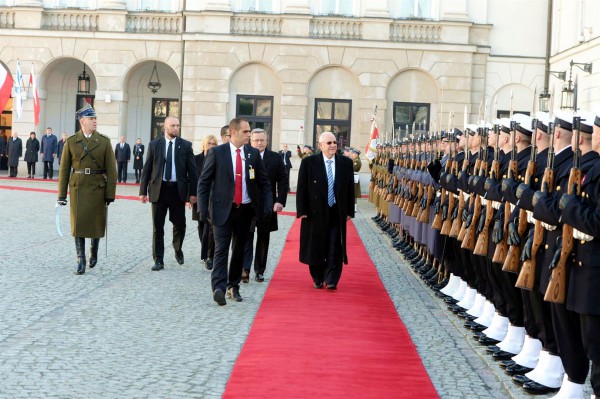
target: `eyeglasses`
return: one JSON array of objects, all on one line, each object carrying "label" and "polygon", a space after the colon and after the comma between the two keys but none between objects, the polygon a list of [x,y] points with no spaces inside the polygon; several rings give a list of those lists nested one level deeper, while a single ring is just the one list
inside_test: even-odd
[{"label": "eyeglasses", "polygon": [[337,145],[337,141],[330,141],[326,142],[322,142],[327,145],[333,145],[331,144]]}]

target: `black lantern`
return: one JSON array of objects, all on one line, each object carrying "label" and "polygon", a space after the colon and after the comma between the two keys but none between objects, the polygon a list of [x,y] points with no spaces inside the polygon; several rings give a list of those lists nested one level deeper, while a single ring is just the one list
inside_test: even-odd
[{"label": "black lantern", "polygon": [[543,91],[545,92],[540,93],[539,98],[539,107],[538,107],[541,112],[548,112],[549,110],[550,93],[547,92],[547,91]]},{"label": "black lantern", "polygon": [[[561,92],[561,109],[572,109],[573,111],[574,106],[573,102],[574,98],[574,89],[572,83],[572,70],[573,66],[576,66],[583,71],[587,73],[592,73],[592,63],[577,63],[572,60],[570,62],[569,80],[567,84],[563,88]],[[578,110],[574,110],[575,112]]]},{"label": "black lantern", "polygon": [[[156,93],[161,87],[162,86],[159,79],[157,68],[157,63],[155,62],[150,78],[149,83],[148,81],[147,87],[153,92],[151,93]],[[156,76],[156,80],[152,80],[154,76]]]},{"label": "black lantern", "polygon": [[85,62],[84,64],[83,71],[78,77],[78,94],[89,94],[90,92],[90,78],[89,74],[87,74],[85,67]]}]

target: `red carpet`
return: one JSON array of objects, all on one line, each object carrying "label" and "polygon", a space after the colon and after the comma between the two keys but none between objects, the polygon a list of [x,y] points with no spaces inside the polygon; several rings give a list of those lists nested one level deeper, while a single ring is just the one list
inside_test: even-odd
[{"label": "red carpet", "polygon": [[344,270],[338,291],[314,290],[307,266],[298,262],[300,224],[297,219],[290,231],[278,266],[268,288],[246,342],[234,367],[224,394],[224,398],[308,398],[312,397],[355,398],[437,398],[437,394],[422,364],[418,354],[387,293],[353,225],[348,223],[348,254],[350,263]]}]

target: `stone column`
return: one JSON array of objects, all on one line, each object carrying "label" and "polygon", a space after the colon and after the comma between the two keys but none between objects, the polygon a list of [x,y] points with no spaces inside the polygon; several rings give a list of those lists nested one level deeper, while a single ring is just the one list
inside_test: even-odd
[{"label": "stone column", "polygon": [[42,0],[15,0],[14,2],[13,11],[15,12],[14,29],[40,29],[42,25],[43,9],[43,4]]},{"label": "stone column", "polygon": [[103,0],[98,11],[99,16],[98,27],[99,31],[121,32],[125,32],[126,28],[127,19],[126,0]]},{"label": "stone column", "polygon": [[99,8],[104,9],[121,10],[125,10],[126,8],[126,1],[124,0],[104,0]]}]

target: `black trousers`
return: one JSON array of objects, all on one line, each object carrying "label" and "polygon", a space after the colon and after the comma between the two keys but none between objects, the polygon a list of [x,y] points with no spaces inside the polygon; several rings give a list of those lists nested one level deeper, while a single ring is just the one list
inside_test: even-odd
[{"label": "black trousers", "polygon": [[136,182],[137,184],[140,181],[141,177],[142,169],[134,169]]},{"label": "black trousers", "polygon": [[565,304],[561,304],[551,303],[552,321],[557,341],[560,356],[566,373],[571,381],[580,384],[584,384],[589,370],[589,363],[583,343],[581,330],[580,315],[567,309]]},{"label": "black trousers", "polygon": [[507,317],[513,326],[522,327],[524,326],[523,299],[519,288],[515,287],[516,281],[518,277],[518,274],[509,272],[502,271],[502,266],[498,264],[494,264],[493,267],[499,268],[500,272],[498,276],[507,313],[502,315]]},{"label": "black trousers", "polygon": [[[27,165],[28,175],[32,176],[35,175],[36,163],[34,162],[27,162]],[[15,175],[16,177],[16,172]]]},{"label": "black trousers", "polygon": [[43,164],[44,164],[43,175],[44,178],[48,178],[52,179],[53,177],[53,161],[44,161]]},{"label": "black trousers", "polygon": [[266,267],[270,237],[270,232],[268,229],[257,227],[256,232],[257,239],[256,243],[256,247],[254,250],[254,231],[249,232],[244,251],[244,262],[243,266],[244,270],[250,271],[254,257],[254,270],[255,274],[264,274]]},{"label": "black trousers", "polygon": [[[242,205],[238,207],[232,204],[228,218],[224,225],[220,226],[213,226],[213,230],[215,246],[211,284],[213,292],[217,289],[225,290],[232,287],[239,287],[242,272],[243,264],[244,249],[252,219],[255,213],[253,206],[249,204]],[[231,245],[232,254],[228,272],[228,258],[230,245]]]},{"label": "black trousers", "polygon": [[18,167],[16,166],[10,166],[9,169],[9,176],[12,177],[16,177],[17,175]]},{"label": "black trousers", "polygon": [[343,267],[343,263],[341,245],[341,237],[339,213],[336,205],[329,208],[328,232],[327,239],[328,252],[326,262],[322,264],[309,265],[309,269],[314,282],[319,283],[325,282],[328,285],[337,285],[341,277]]},{"label": "black trousers", "polygon": [[592,363],[591,370],[591,383],[595,397],[600,397],[600,316],[596,315],[584,315],[580,315],[581,330],[584,348],[588,356]]},{"label": "black trousers", "polygon": [[199,220],[198,223],[198,232],[201,245],[201,260],[213,259],[214,257],[215,245],[212,226],[207,222],[203,222]]},{"label": "black trousers", "polygon": [[153,257],[155,261],[158,259],[162,260],[164,257],[164,226],[166,219],[167,211],[169,214],[169,220],[173,225],[173,247],[176,253],[180,252],[181,250],[186,230],[185,207],[185,203],[181,201],[178,191],[177,183],[168,183],[163,181],[161,187],[159,198],[157,202],[152,203],[153,233]]},{"label": "black trousers", "polygon": [[122,182],[120,181],[126,182],[127,178],[127,168],[128,162],[118,162],[118,182]]}]

